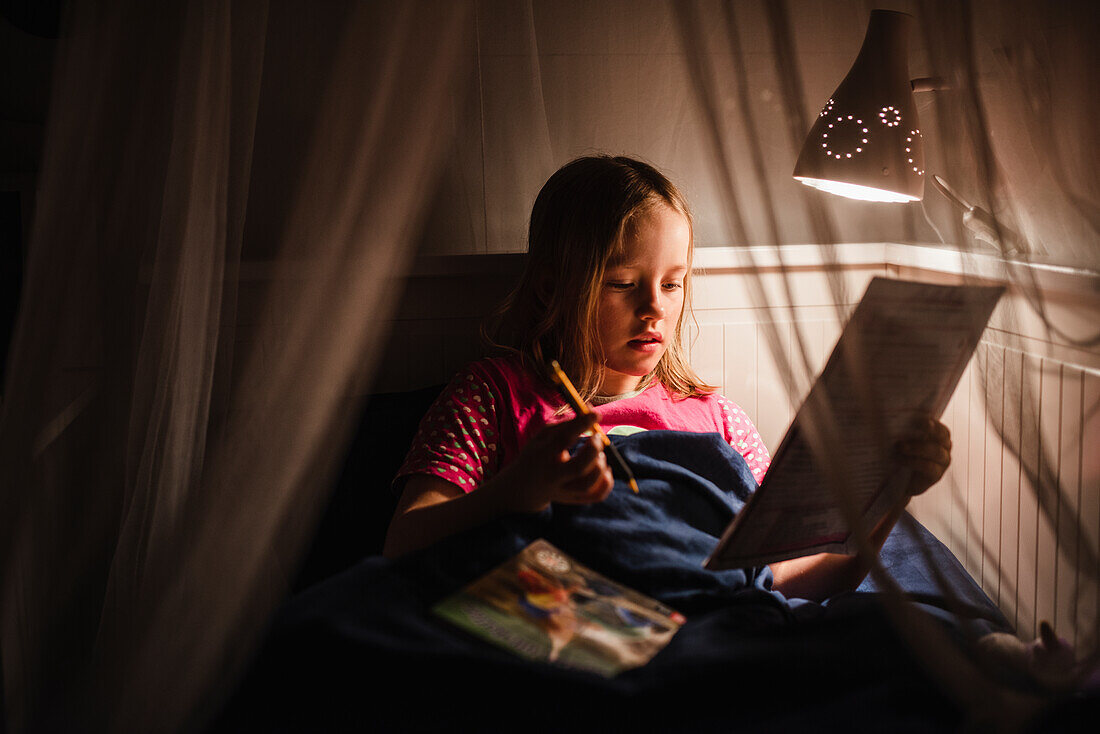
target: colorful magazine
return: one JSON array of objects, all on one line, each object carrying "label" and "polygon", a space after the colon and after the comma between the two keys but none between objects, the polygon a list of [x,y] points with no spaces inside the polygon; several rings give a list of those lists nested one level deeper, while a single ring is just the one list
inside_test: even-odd
[{"label": "colorful magazine", "polygon": [[624,670],[639,667],[656,655],[671,639],[686,619],[666,606],[582,566],[541,538],[531,544],[516,556],[434,607],[435,613],[482,638],[526,658],[546,661],[611,677]]}]

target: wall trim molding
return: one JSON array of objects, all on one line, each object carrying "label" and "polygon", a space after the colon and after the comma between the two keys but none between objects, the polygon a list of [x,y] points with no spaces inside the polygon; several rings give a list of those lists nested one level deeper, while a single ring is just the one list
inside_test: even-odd
[{"label": "wall trim molding", "polygon": [[[1030,283],[1039,288],[1100,295],[1100,272],[1036,261],[1008,260],[989,252],[964,252],[950,246],[916,243],[870,242],[866,243],[840,243],[828,248],[814,244],[791,244],[779,246],[717,246],[696,248],[693,269],[702,273],[749,270],[818,269],[834,267],[905,267],[1006,282]],[[408,277],[430,277],[496,273],[520,273],[526,254],[521,252],[450,255],[427,255],[416,258],[408,273]]]},{"label": "wall trim molding", "polygon": [[710,272],[722,270],[813,268],[864,266],[910,267],[919,269],[1007,282],[1032,283],[1039,288],[1088,293],[1100,296],[1100,272],[1045,263],[1005,259],[989,252],[964,252],[952,247],[939,245],[887,242],[870,243],[841,243],[828,248],[812,244],[785,245],[777,247],[700,247],[695,250],[694,269]]}]

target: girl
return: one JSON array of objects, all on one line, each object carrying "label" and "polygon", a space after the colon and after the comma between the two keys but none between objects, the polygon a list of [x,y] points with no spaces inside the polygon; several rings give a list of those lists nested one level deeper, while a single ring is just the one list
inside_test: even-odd
[{"label": "girl", "polygon": [[[503,305],[488,335],[507,355],[475,362],[453,380],[426,415],[397,479],[405,485],[387,536],[384,553],[392,557],[427,546],[443,538],[510,513],[537,513],[552,503],[590,504],[605,500],[614,482],[599,441],[592,435],[574,455],[568,452],[595,422],[596,416],[572,416],[545,369],[556,358],[597,413],[600,424],[611,434],[658,429],[720,433],[743,457],[759,483],[771,459],[748,415],[701,380],[687,363],[681,343],[682,320],[689,309],[693,224],[684,198],[668,179],[648,164],[622,157],[593,156],[576,159],[556,172],[541,189],[531,213],[527,266],[519,284]],[[858,586],[869,566],[859,557],[823,554],[772,565],[774,588],[789,596],[818,599]],[[930,419],[912,442],[902,443],[903,458],[914,470],[913,494],[922,491],[941,477],[949,460],[950,441],[945,427]],[[872,531],[871,541],[879,549],[901,513],[901,508]]]}]

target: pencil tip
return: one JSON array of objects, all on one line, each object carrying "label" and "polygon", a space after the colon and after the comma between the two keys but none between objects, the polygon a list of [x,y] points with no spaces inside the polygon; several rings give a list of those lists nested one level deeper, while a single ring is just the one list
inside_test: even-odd
[{"label": "pencil tip", "polygon": [[637,483],[635,479],[631,478],[629,482],[631,488],[635,494],[639,493],[639,489]]}]

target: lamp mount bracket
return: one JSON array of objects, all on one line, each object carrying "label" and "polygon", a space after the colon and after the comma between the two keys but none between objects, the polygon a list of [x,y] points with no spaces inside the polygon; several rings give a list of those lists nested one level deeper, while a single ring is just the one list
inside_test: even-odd
[{"label": "lamp mount bracket", "polygon": [[922,92],[949,89],[950,85],[945,77],[937,76],[931,77],[923,77],[912,79],[910,83],[913,92]]}]

